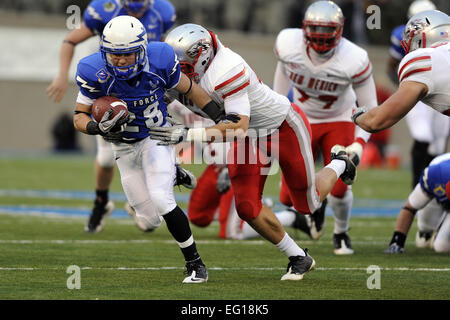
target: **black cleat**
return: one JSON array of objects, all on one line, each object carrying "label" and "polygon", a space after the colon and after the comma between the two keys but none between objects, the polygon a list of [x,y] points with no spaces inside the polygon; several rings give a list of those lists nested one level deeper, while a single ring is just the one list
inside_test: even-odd
[{"label": "black cleat", "polygon": [[105,206],[100,205],[96,201],[87,223],[85,226],[85,232],[95,233],[102,232],[106,218],[111,214],[115,207],[113,201],[108,201]]},{"label": "black cleat", "polygon": [[176,176],[175,185],[182,186],[183,186],[189,189],[194,189],[197,183],[197,180],[194,174],[193,174],[189,171],[185,169],[179,164],[175,164],[176,168]]},{"label": "black cleat", "polygon": [[187,276],[183,281],[183,283],[200,283],[207,282],[208,278],[208,273],[206,267],[202,262],[198,262],[198,260],[195,261],[186,263],[186,269],[185,273]]},{"label": "black cleat", "polygon": [[287,273],[282,276],[281,280],[301,280],[306,273],[310,271],[315,269],[315,260],[308,254],[308,250],[306,247],[304,250],[306,256],[293,256],[289,257],[290,262],[287,267]]},{"label": "black cleat", "polygon": [[335,145],[331,150],[331,160],[335,159],[345,161],[346,165],[346,167],[344,171],[341,175],[340,177],[343,182],[348,185],[352,185],[356,178],[356,167],[354,163],[350,160],[347,154],[345,147],[344,147],[340,145]]},{"label": "black cleat", "polygon": [[397,244],[398,243],[392,243],[385,251],[384,249],[384,253],[391,254],[401,254],[405,252],[405,249]]},{"label": "black cleat", "polygon": [[349,255],[354,253],[354,251],[352,247],[349,235],[345,232],[343,233],[337,234],[333,234],[334,252],[334,254],[339,255]]}]

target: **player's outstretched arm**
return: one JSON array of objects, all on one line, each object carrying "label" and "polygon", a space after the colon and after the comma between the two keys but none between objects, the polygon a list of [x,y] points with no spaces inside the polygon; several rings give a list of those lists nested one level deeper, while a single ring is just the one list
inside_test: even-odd
[{"label": "player's outstretched arm", "polygon": [[59,58],[59,72],[50,85],[47,87],[46,92],[49,99],[53,99],[54,102],[60,102],[63,98],[68,87],[68,75],[70,67],[71,62],[73,57],[76,45],[81,42],[93,36],[93,32],[83,23],[80,28],[72,30],[66,37],[63,42],[60,49]]},{"label": "player's outstretched arm", "polygon": [[415,105],[421,98],[425,96],[428,90],[427,86],[421,83],[410,81],[401,82],[399,89],[382,104],[365,112],[356,111],[352,118],[354,123],[366,131],[373,133],[391,127],[405,116]]}]

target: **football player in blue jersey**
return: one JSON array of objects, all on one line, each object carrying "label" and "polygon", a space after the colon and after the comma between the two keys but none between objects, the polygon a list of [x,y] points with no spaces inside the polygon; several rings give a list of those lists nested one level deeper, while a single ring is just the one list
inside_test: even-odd
[{"label": "football player in blue jersey", "polygon": [[[149,128],[156,126],[170,126],[167,120],[167,105],[163,97],[167,90],[174,89],[186,96],[204,111],[213,121],[220,122],[223,112],[204,90],[182,73],[177,57],[172,47],[163,42],[147,42],[147,34],[142,24],[136,18],[129,16],[118,16],[109,21],[103,32],[99,52],[81,59],[78,65],[76,79],[79,89],[74,118],[75,128],[83,133],[102,136],[112,142],[115,159],[119,169],[123,189],[130,205],[134,208],[136,217],[149,228],[157,228],[164,218],[169,231],[177,242],[185,258],[188,276],[182,282],[189,283],[206,282],[208,277],[206,268],[199,256],[186,215],[176,204],[173,188],[173,182],[175,175],[175,147],[158,145],[158,142],[149,138]],[[122,120],[122,111],[109,120],[110,112],[106,112],[102,120],[98,123],[91,118],[91,110],[94,100],[103,96],[116,96],[127,103],[129,117],[125,124]]]},{"label": "football player in blue jersey", "polygon": [[[84,12],[81,27],[71,31],[66,37],[61,46],[60,53],[60,64],[59,73],[47,89],[48,97],[57,102],[61,101],[68,87],[68,75],[75,48],[80,43],[96,35],[101,35],[106,24],[114,17],[124,15],[130,15],[140,20],[146,29],[148,41],[160,41],[168,30],[173,26],[176,16],[174,7],[169,1],[163,0],[92,0]],[[96,137],[97,151],[94,167],[95,171],[95,188],[96,196],[92,211],[85,227],[86,232],[99,232],[103,230],[103,225],[106,217],[110,215],[114,209],[114,203],[109,200],[109,189],[114,176],[114,155],[110,144],[101,137]],[[180,165],[176,164],[177,172],[177,179],[176,184],[191,188],[195,186],[196,181],[195,176],[188,171],[183,169]],[[132,207],[126,204],[125,209],[130,215],[134,214]],[[141,226],[138,222],[137,226],[144,230]]]},{"label": "football player in blue jersey", "polygon": [[417,211],[434,202],[433,220],[435,225],[433,236],[430,242],[430,246],[437,252],[450,252],[450,157],[450,153],[445,153],[432,160],[430,164],[423,172],[418,183],[408,198],[404,206],[400,211],[394,233],[388,249],[385,250],[385,253],[393,254],[405,252],[404,247],[406,238]]}]

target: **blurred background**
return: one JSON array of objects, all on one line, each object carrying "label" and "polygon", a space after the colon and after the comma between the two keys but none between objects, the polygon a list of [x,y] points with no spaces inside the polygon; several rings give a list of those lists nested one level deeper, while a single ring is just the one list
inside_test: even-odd
[{"label": "blurred background", "polygon": [[[62,41],[69,31],[65,24],[70,15],[66,11],[69,6],[77,4],[83,13],[90,0],[0,0],[0,42],[3,48],[0,52],[0,93],[1,99],[0,154],[32,153],[37,154],[58,151],[61,136],[66,137],[67,151],[95,155],[95,142],[92,137],[75,132],[70,128],[72,115],[78,90],[73,80],[77,61],[98,45],[98,38],[92,38],[77,46],[71,68],[69,89],[61,103],[55,103],[47,98],[45,90],[58,72],[59,49]],[[281,29],[289,27],[300,27],[304,12],[311,1],[289,0],[170,0],[176,9],[177,15],[175,26],[188,22],[198,23],[216,32],[225,44],[243,56],[266,84],[272,85],[276,62],[273,52],[275,37]],[[386,97],[396,88],[386,74],[386,66],[389,55],[389,38],[393,28],[406,22],[406,13],[411,0],[383,0],[375,1],[353,0],[336,1],[345,14],[344,36],[368,50],[373,66],[375,81]],[[412,139],[403,120],[385,135],[386,151],[392,159],[391,166],[409,167]],[[366,21],[370,15],[365,11],[369,5],[377,5],[380,9],[380,29],[369,30],[366,26]],[[433,0],[440,10],[448,13],[450,4],[447,0]]]}]

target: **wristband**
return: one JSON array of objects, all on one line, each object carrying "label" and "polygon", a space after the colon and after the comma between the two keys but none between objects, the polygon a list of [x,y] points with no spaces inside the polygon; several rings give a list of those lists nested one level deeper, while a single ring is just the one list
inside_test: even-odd
[{"label": "wristband", "polygon": [[186,138],[186,141],[203,141],[201,142],[207,141],[207,137],[206,130],[205,128],[192,128],[188,130]]},{"label": "wristband", "polygon": [[98,123],[94,121],[90,121],[86,126],[86,130],[87,134],[91,135],[95,135],[99,134],[103,136],[105,135],[99,128]]},{"label": "wristband", "polygon": [[216,123],[220,122],[220,120],[222,120],[224,116],[224,114],[218,105],[212,100],[204,106],[204,107],[200,109],[204,112]]}]

